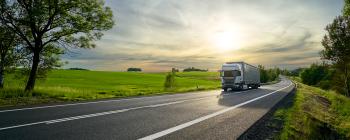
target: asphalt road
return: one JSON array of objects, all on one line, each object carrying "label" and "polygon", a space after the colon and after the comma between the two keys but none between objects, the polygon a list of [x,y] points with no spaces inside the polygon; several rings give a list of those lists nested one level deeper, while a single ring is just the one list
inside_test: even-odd
[{"label": "asphalt road", "polygon": [[218,90],[168,95],[109,100],[68,104],[62,104],[46,106],[37,106],[22,108],[0,109],[0,140],[13,139],[31,139],[35,140],[46,139],[52,140],[57,139],[73,140],[82,139],[120,140],[127,139],[226,139],[234,139],[238,137],[254,123],[266,113],[279,101],[293,89],[294,85],[289,80],[283,79],[278,84],[262,86],[258,89],[239,91],[231,91],[225,92]]}]

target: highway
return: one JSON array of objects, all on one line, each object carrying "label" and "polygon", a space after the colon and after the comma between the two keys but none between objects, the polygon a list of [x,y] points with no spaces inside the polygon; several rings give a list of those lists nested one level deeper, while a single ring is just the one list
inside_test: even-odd
[{"label": "highway", "polygon": [[177,94],[105,100],[86,102],[24,107],[25,108],[6,108],[0,109],[0,140],[15,139],[26,139],[35,140],[48,139],[53,140],[57,139],[74,140],[82,139],[86,140],[93,139],[105,140],[144,139],[234,139],[238,137],[266,113],[279,101],[289,93],[294,88],[294,84],[289,80],[282,78],[281,82],[276,84],[263,86],[258,89],[239,91],[232,91],[224,92],[220,90],[205,91]]}]

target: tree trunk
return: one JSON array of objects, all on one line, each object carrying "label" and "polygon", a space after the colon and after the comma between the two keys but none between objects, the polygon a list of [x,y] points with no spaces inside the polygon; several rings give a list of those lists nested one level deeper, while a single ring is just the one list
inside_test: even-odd
[{"label": "tree trunk", "polygon": [[40,53],[36,51],[35,53],[34,51],[32,66],[29,77],[27,83],[25,90],[26,91],[32,91],[34,89],[37,73],[38,67],[40,60]]},{"label": "tree trunk", "polygon": [[0,88],[1,90],[4,86],[4,68],[0,66]]},{"label": "tree trunk", "polygon": [[345,77],[345,82],[344,80],[346,96],[350,96],[349,93],[350,89],[349,82],[350,84],[349,77],[349,71],[348,66],[349,65],[345,64],[345,71],[344,69],[345,75],[344,73]]},{"label": "tree trunk", "polygon": [[347,96],[350,97],[350,80],[349,82],[350,78],[349,75],[346,80],[347,84],[346,85]]},{"label": "tree trunk", "polygon": [[5,64],[5,53],[1,53],[0,68],[0,88],[1,90],[4,86],[4,73],[5,69],[4,64],[5,66],[4,62]]}]

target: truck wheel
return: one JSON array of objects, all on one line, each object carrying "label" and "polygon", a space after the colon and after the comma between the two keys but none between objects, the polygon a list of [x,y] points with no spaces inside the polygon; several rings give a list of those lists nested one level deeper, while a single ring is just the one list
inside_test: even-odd
[{"label": "truck wheel", "polygon": [[254,87],[254,89],[258,89],[259,85],[254,85],[253,89]]},{"label": "truck wheel", "polygon": [[243,90],[243,85],[240,85],[239,88],[239,90]]}]

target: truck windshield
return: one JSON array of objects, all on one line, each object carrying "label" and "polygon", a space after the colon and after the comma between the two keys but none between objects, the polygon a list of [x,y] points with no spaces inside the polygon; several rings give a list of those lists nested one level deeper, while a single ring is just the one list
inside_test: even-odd
[{"label": "truck windshield", "polygon": [[237,70],[232,70],[234,71],[223,71],[221,75],[223,76],[221,77],[232,77],[241,76],[241,72]]}]

